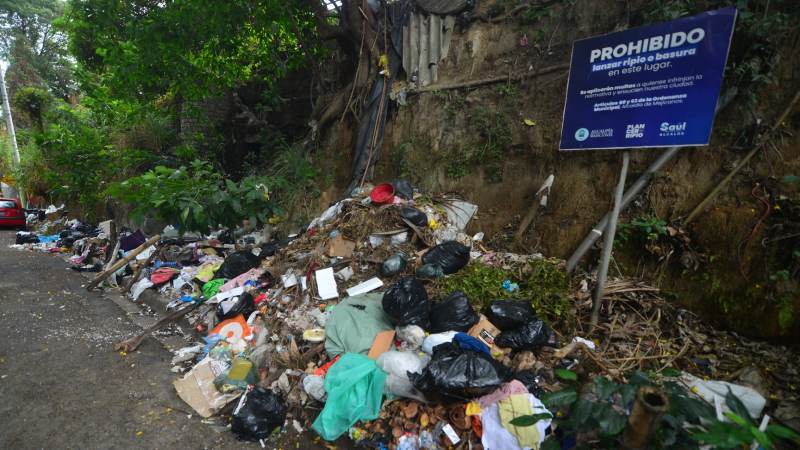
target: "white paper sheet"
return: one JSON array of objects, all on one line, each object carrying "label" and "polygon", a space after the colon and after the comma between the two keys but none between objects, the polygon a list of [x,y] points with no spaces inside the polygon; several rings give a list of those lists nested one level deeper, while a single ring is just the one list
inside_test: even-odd
[{"label": "white paper sheet", "polygon": [[327,269],[316,270],[315,275],[317,286],[317,290],[321,298],[324,300],[330,299],[338,297],[338,293],[336,281],[335,281],[333,268],[325,268]]}]

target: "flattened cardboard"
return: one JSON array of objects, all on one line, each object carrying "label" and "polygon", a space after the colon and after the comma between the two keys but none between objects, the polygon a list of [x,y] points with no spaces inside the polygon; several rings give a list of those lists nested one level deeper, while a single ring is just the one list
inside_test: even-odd
[{"label": "flattened cardboard", "polygon": [[489,347],[493,355],[503,353],[502,349],[494,344],[494,340],[501,332],[498,328],[493,325],[485,316],[481,314],[479,322],[474,325],[468,332],[469,335],[475,337]]},{"label": "flattened cardboard", "polygon": [[212,360],[206,359],[198,364],[182,378],[174,381],[173,384],[179,397],[196,411],[202,417],[207,418],[217,413],[227,404],[238,397],[240,393],[228,394],[221,394],[216,388],[213,383],[216,376],[212,367]]},{"label": "flattened cardboard", "polygon": [[351,257],[355,248],[355,242],[347,240],[340,234],[328,241],[327,254],[332,257],[340,257],[347,258]]},{"label": "flattened cardboard", "polygon": [[382,354],[388,351],[391,347],[394,341],[395,337],[395,330],[386,330],[378,333],[375,338],[368,354],[369,359],[376,359]]}]

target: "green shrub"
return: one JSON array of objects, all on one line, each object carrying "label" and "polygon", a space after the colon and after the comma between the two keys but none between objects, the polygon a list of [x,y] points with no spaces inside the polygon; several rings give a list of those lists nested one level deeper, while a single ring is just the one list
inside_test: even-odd
[{"label": "green shrub", "polygon": [[207,162],[194,160],[189,167],[183,166],[176,169],[160,166],[119,183],[115,183],[106,191],[114,198],[133,206],[132,215],[136,218],[155,216],[176,226],[181,232],[192,231],[206,232],[218,226],[235,227],[245,219],[249,219],[253,225],[266,222],[273,212],[273,206],[269,199],[269,179],[265,177],[247,177],[237,183],[225,178]]},{"label": "green shrub", "polygon": [[[569,279],[566,273],[560,266],[558,261],[542,259],[529,262],[507,270],[501,267],[492,266],[477,262],[472,262],[465,268],[436,282],[436,288],[445,294],[458,290],[463,291],[474,305],[480,308],[497,299],[517,299],[530,301],[538,315],[551,322],[569,322],[574,313],[569,294]],[[519,284],[519,289],[509,291],[503,288],[504,280]]]}]

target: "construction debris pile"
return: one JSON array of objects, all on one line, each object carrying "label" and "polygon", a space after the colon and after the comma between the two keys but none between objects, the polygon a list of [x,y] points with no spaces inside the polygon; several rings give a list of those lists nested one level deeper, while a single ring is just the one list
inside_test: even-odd
[{"label": "construction debris pile", "polygon": [[[149,294],[165,298],[166,315],[143,334],[115,345],[115,351],[133,352],[146,334],[179,320],[192,326],[186,347],[175,351],[173,371],[181,374],[173,383],[178,396],[201,416],[230,415],[230,429],[239,439],[264,442],[288,430],[312,430],[327,442],[345,438],[364,448],[428,449],[456,448],[513,449],[575,444],[575,437],[558,428],[564,410],[552,398],[576,377],[626,382],[634,370],[676,380],[714,406],[732,390],[756,419],[767,409],[784,411],[784,421],[797,420],[798,392],[788,380],[797,380],[799,359],[768,351],[735,335],[714,330],[661,298],[658,290],[640,282],[618,279],[608,284],[602,324],[595,331],[589,330],[591,276],[578,279],[576,292],[564,292],[572,306],[567,321],[535,309],[532,302],[515,295],[528,287],[520,274],[533,263],[545,261],[542,256],[492,252],[482,243],[483,233],[465,234],[478,207],[460,199],[420,194],[403,181],[358,189],[349,197],[332,205],[298,234],[276,240],[269,230],[221,230],[206,236],[183,234],[168,226],[161,235],[147,237],[140,231],[118,231],[111,221],[93,227],[66,218],[58,208],[49,209],[45,218],[31,217],[38,232],[19,232],[15,248],[69,254],[74,270],[100,272],[87,287],[119,286],[134,302]],[[448,289],[459,276],[487,269],[509,274],[490,288],[494,298],[469,298],[475,286]],[[771,370],[755,383],[751,367],[766,364]],[[633,400],[620,415],[625,425]]]}]

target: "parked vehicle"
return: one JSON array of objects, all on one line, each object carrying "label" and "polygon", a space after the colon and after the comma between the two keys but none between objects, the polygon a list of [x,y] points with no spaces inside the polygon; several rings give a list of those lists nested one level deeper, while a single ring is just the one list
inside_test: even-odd
[{"label": "parked vehicle", "polygon": [[19,199],[7,198],[0,198],[0,227],[12,227],[25,228],[26,224],[26,219],[25,212]]}]

